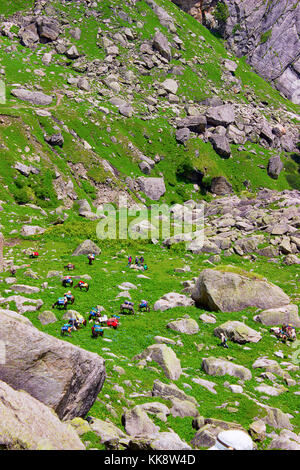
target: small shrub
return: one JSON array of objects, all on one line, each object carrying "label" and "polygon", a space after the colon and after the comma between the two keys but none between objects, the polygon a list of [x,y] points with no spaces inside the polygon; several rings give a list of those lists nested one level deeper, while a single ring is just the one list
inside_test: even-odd
[{"label": "small shrub", "polygon": [[215,19],[219,22],[217,23],[225,23],[228,17],[229,17],[229,13],[228,6],[225,4],[221,2],[219,2],[216,7],[214,14]]},{"label": "small shrub", "polygon": [[270,38],[272,34],[272,30],[271,29],[267,31],[261,35],[260,44],[263,44],[267,42]]}]

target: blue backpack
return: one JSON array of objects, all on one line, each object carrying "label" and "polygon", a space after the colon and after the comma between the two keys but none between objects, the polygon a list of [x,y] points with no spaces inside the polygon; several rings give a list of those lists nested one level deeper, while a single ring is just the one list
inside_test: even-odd
[{"label": "blue backpack", "polygon": [[98,332],[104,331],[103,330],[100,326],[100,325],[95,324],[94,326],[94,330]]}]

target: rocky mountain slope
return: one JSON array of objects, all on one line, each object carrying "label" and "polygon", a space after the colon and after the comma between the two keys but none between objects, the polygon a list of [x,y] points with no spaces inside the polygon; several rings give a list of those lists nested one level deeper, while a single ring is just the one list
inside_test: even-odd
[{"label": "rocky mountain slope", "polygon": [[[126,3],[73,1],[35,2],[32,9],[23,1],[24,11],[6,7],[1,23],[1,74],[6,87],[6,104],[2,106],[0,126],[1,144],[1,200],[57,207],[61,202],[70,208],[76,200],[87,198],[91,206],[128,196],[131,203],[138,200],[148,203],[152,200],[175,203],[192,198],[200,198],[207,192],[254,190],[260,187],[279,189],[298,188],[298,149],[297,107],[285,100],[244,63],[227,52],[219,41],[196,21],[167,1],[155,1]],[[229,184],[220,189],[215,189],[215,177],[224,177]],[[159,188],[154,194],[150,187]]]},{"label": "rocky mountain slope", "polygon": [[239,57],[246,56],[247,60],[260,75],[272,83],[278,90],[295,103],[300,104],[300,42],[299,38],[300,24],[300,5],[298,0],[267,1],[263,0],[226,0],[222,1],[210,0],[199,1],[195,0],[173,0],[177,5],[213,30],[218,31],[225,38],[230,49]]},{"label": "rocky mountain slope", "polygon": [[[247,63],[226,50],[221,41],[197,21],[168,0],[124,1],[55,0],[1,2],[0,72],[7,91],[0,110],[0,229],[4,236],[4,258],[0,236],[0,415],[0,449],[199,450],[213,446],[221,429],[238,429],[250,436],[256,449],[300,449],[299,389],[299,341],[280,341],[272,328],[291,322],[299,338],[300,189],[299,185],[298,106],[288,100],[254,72]],[[165,220],[155,212],[155,202],[166,203],[165,219],[170,221],[170,234],[150,234],[144,239],[134,238],[98,239],[99,223],[107,222],[101,203],[116,203],[116,219],[120,222],[125,197],[129,206],[145,209],[145,220],[128,219],[137,234],[147,234],[148,228]],[[120,316],[117,330],[103,324],[104,337],[92,338],[89,312],[97,306],[104,316]],[[89,283],[89,291],[71,288],[75,303],[62,310],[52,306],[68,290],[61,283],[66,275]],[[81,314],[88,324],[62,338],[61,326]],[[149,270],[127,264],[129,256],[144,256]],[[120,313],[120,306],[126,300],[134,302],[134,315]],[[138,310],[143,298],[150,303],[150,312]],[[91,266],[85,256],[92,251],[97,255]],[[189,232],[182,233],[182,220],[190,222]],[[222,333],[228,337],[228,349],[221,345]],[[66,270],[67,263],[75,264],[74,271]],[[29,255],[38,250],[38,259]]]}]

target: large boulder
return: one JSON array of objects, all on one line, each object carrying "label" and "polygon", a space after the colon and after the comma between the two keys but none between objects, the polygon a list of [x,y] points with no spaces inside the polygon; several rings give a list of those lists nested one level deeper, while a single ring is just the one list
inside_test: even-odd
[{"label": "large boulder", "polygon": [[43,228],[38,226],[25,225],[23,226],[22,226],[20,234],[25,237],[31,236],[44,233],[46,229]]},{"label": "large boulder", "polygon": [[181,440],[177,434],[173,432],[160,432],[153,436],[148,436],[136,437],[131,438],[128,444],[128,449],[136,451],[137,450],[149,451],[158,450],[164,450],[168,451],[177,450],[191,450],[191,448],[188,444]]},{"label": "large boulder", "polygon": [[183,333],[190,335],[193,335],[199,332],[199,326],[195,320],[191,318],[186,318],[178,320],[169,322],[166,327],[169,328],[173,330],[178,332]]},{"label": "large boulder", "polygon": [[180,400],[176,398],[175,397],[172,401],[172,405],[173,405],[170,411],[173,417],[194,417],[198,416],[199,413],[196,405],[190,401],[188,400]]},{"label": "large boulder", "polygon": [[177,433],[171,432],[162,432],[158,434],[158,435],[151,443],[151,450],[160,450],[158,451],[164,450],[168,451],[177,450],[191,450],[191,448],[188,444],[181,440]]},{"label": "large boulder", "polygon": [[33,22],[31,24],[25,27],[26,28],[21,28],[18,34],[19,37],[21,41],[21,44],[27,47],[34,47],[39,41],[39,37],[36,26]]},{"label": "large boulder", "polygon": [[17,292],[28,294],[36,294],[40,292],[40,290],[38,287],[25,285],[21,284],[13,284],[11,287],[11,289]]},{"label": "large boulder", "polygon": [[215,126],[227,126],[235,121],[235,115],[233,107],[231,105],[225,104],[227,105],[223,105],[209,108],[206,114],[207,122],[207,123],[212,125]]},{"label": "large boulder", "polygon": [[152,420],[148,417],[147,413],[141,408],[142,407],[138,405],[133,408],[125,412],[122,417],[122,422],[127,433],[131,436],[136,437],[147,436],[147,437],[155,435],[159,432],[159,427],[154,424]]},{"label": "large boulder", "polygon": [[141,354],[135,356],[135,360],[143,359],[147,359],[151,361],[157,362],[162,368],[165,373],[166,377],[172,380],[177,380],[180,376],[182,372],[180,361],[177,357],[173,350],[165,344],[154,344],[145,349]]},{"label": "large boulder", "polygon": [[100,443],[104,444],[103,443],[112,441],[116,439],[125,438],[126,434],[112,423],[95,418],[94,417],[90,425],[92,431],[99,437],[100,437]]},{"label": "large boulder", "polygon": [[192,396],[187,395],[186,393],[177,387],[174,383],[168,384],[166,384],[157,379],[156,379],[153,384],[152,395],[161,397],[164,399],[174,401],[172,400],[177,399],[183,401],[189,401],[197,405],[197,403],[196,399]]},{"label": "large boulder", "polygon": [[164,295],[162,298],[155,302],[153,308],[156,312],[158,310],[165,311],[165,310],[177,307],[186,307],[194,305],[194,303],[192,299],[182,294],[174,293],[176,292],[172,292]]},{"label": "large boulder", "polygon": [[23,89],[19,88],[21,89],[13,89],[11,90],[11,94],[15,97],[23,101],[26,101],[32,104],[42,106],[47,106],[51,104],[53,99],[52,97],[44,94],[45,93],[39,92],[34,92],[29,90]]},{"label": "large boulder", "polygon": [[0,296],[0,305],[3,304],[9,304],[13,302],[15,303],[16,309],[18,313],[23,314],[26,312],[30,312],[39,310],[43,304],[43,301],[40,299],[33,299],[25,297],[18,295],[13,295],[6,298],[1,298]]},{"label": "large boulder", "polygon": [[206,127],[207,123],[206,118],[204,115],[196,115],[194,116],[189,116],[179,120],[177,123],[177,127],[180,128],[187,128],[193,132],[197,133],[201,133],[205,132]]},{"label": "large boulder", "polygon": [[52,311],[44,311],[38,315],[38,318],[42,325],[47,325],[53,323],[54,323],[58,320],[57,319],[55,315]]},{"label": "large boulder", "polygon": [[5,344],[5,350],[6,360],[4,364],[0,364],[0,378],[16,390],[22,389],[40,401],[54,409],[60,419],[71,419],[77,416],[84,417],[93,404],[104,383],[105,377],[105,369],[104,360],[96,354],[89,352],[41,332],[31,325],[22,323],[1,309],[0,314],[0,338]]},{"label": "large boulder", "polygon": [[280,433],[280,435],[278,436],[273,436],[273,438],[268,448],[268,449],[275,450],[300,450],[300,436],[288,430],[283,429]]},{"label": "large boulder", "polygon": [[251,380],[252,376],[250,370],[245,367],[220,358],[210,357],[206,358],[203,358],[202,367],[207,374],[214,376],[221,376],[228,375],[236,377],[243,380]]},{"label": "large boulder", "polygon": [[83,255],[87,255],[91,253],[95,253],[93,254],[98,255],[101,253],[101,249],[93,242],[90,240],[86,240],[80,244],[75,250],[72,255],[73,256]]},{"label": "large boulder", "polygon": [[53,147],[57,146],[62,147],[63,147],[64,141],[63,135],[59,132],[58,133],[47,136],[47,134],[44,138],[47,143]]},{"label": "large boulder", "polygon": [[256,343],[260,341],[262,337],[260,333],[253,329],[249,327],[244,323],[237,321],[228,321],[223,324],[216,328],[215,327],[214,333],[217,337],[221,338],[221,333],[225,334],[230,341],[236,342],[240,344],[244,344],[248,342]]},{"label": "large boulder", "polygon": [[11,318],[12,320],[20,322],[22,324],[32,326],[32,322],[26,317],[21,315],[20,314],[10,310],[2,309],[0,307],[0,314],[2,314],[6,316],[7,318]]},{"label": "large boulder", "polygon": [[264,310],[254,317],[254,320],[268,326],[275,325],[291,324],[297,328],[300,328],[300,319],[298,313],[298,309],[297,305],[291,304],[282,307]]},{"label": "large boulder", "polygon": [[274,156],[269,159],[267,170],[269,176],[273,179],[278,179],[278,177],[284,166],[280,158],[280,156]]},{"label": "large boulder", "polygon": [[164,180],[163,178],[148,177],[148,178],[144,177],[140,177],[136,180],[139,186],[141,191],[148,197],[153,200],[159,200],[161,196],[165,194],[166,190]]},{"label": "large boulder", "polygon": [[169,61],[171,60],[171,48],[167,38],[159,31],[157,31],[153,39],[152,44],[153,49],[158,51],[160,55]]},{"label": "large boulder", "polygon": [[184,128],[179,128],[176,132],[175,137],[177,142],[181,144],[185,144],[190,138],[190,130],[186,127],[182,127]]},{"label": "large boulder", "polygon": [[45,16],[38,18],[36,24],[37,22],[37,28],[41,43],[45,43],[55,41],[58,37],[60,33],[60,27],[57,21],[51,18],[49,18]]},{"label": "large boulder", "polygon": [[265,369],[266,372],[271,372],[269,373],[275,374],[285,379],[289,379],[291,378],[289,373],[281,368],[280,364],[276,361],[272,359],[269,359],[265,357],[259,357],[252,365],[253,369]]},{"label": "large boulder", "polygon": [[221,176],[217,177],[212,178],[210,189],[211,192],[219,196],[225,195],[233,193],[233,189],[231,184],[229,183],[225,177]]},{"label": "large boulder", "polygon": [[277,286],[268,282],[267,281],[245,271],[235,272],[229,268],[229,270],[206,269],[201,272],[192,291],[192,298],[198,306],[213,311],[231,312],[232,311],[240,311],[250,307],[255,307],[263,309],[279,307],[287,305],[290,303],[289,297]]},{"label": "large boulder", "polygon": [[223,431],[230,430],[238,430],[246,432],[240,424],[233,422],[229,422],[217,419],[211,418],[204,418],[201,416],[193,420],[192,425],[197,431],[191,442],[193,448],[197,448],[210,447],[216,444],[219,433]]},{"label": "large boulder", "polygon": [[230,147],[229,142],[226,136],[215,134],[213,134],[209,139],[216,153],[222,157],[228,159],[231,155],[231,151]]},{"label": "large boulder", "polygon": [[2,450],[84,450],[85,448],[78,436],[70,425],[61,422],[53,410],[23,391],[16,391],[4,382],[0,381],[0,446]]}]

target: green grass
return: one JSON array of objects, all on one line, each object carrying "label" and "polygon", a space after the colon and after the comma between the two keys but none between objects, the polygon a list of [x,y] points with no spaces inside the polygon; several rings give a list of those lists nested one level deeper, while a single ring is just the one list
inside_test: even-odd
[{"label": "green grass", "polygon": [[[153,362],[141,369],[132,358],[154,342],[154,337],[158,335],[181,340],[184,346],[171,346],[180,360],[185,374],[175,384],[198,401],[199,415],[238,422],[247,429],[250,423],[264,414],[260,407],[244,395],[234,395],[223,385],[226,380],[237,384],[237,379],[228,376],[220,377],[208,377],[201,368],[202,359],[208,356],[233,357],[235,362],[251,369],[253,378],[245,383],[244,390],[251,398],[257,398],[263,403],[277,407],[296,416],[291,421],[295,427],[295,431],[299,433],[300,419],[294,412],[297,408],[297,396],[293,394],[297,387],[291,387],[281,397],[270,397],[267,401],[259,396],[255,389],[261,370],[252,370],[251,366],[258,357],[267,356],[273,358],[275,351],[283,350],[285,360],[289,361],[290,348],[271,337],[267,329],[252,320],[256,309],[247,309],[243,312],[225,313],[218,312],[216,325],[203,324],[198,316],[205,311],[195,307],[177,308],[162,312],[138,313],[134,316],[122,315],[120,327],[116,330],[105,330],[104,339],[91,339],[90,325],[63,340],[99,354],[106,359],[107,379],[97,401],[90,410],[89,415],[102,419],[108,418],[121,429],[121,417],[125,408],[151,401],[158,401],[171,405],[158,397],[129,397],[134,392],[141,393],[151,391],[155,378],[169,384],[159,365]],[[129,291],[136,306],[144,297],[152,304],[167,292],[181,292],[181,282],[196,276],[208,266],[205,261],[209,255],[197,255],[187,258],[182,244],[169,250],[140,241],[98,241],[103,251],[92,266],[88,266],[86,258],[82,256],[74,258],[70,255],[79,242],[88,237],[95,240],[95,223],[73,219],[68,223],[50,228],[44,235],[25,240],[14,248],[14,256],[18,263],[30,264],[31,269],[39,275],[38,281],[24,276],[25,269],[17,270],[17,282],[40,287],[43,281],[47,280],[50,287],[31,297],[43,299],[44,304],[42,310],[51,310],[51,305],[65,290],[60,284],[59,278],[46,279],[49,270],[63,271],[63,265],[73,261],[77,269],[72,274],[88,274],[92,277],[89,293],[74,291],[75,303],[71,308],[85,315],[96,305],[104,305],[107,315],[118,314],[121,300],[114,299],[120,291],[117,286],[124,281],[132,282],[139,288]],[[265,277],[280,287],[292,298],[295,293],[294,281],[297,273],[297,266],[272,265],[259,256],[254,263],[236,255],[224,258],[221,254],[221,263],[217,269],[242,273],[246,272],[248,276],[257,278]],[[229,319],[238,320],[243,319],[246,324],[262,333],[262,340],[254,345],[249,343],[250,351],[240,345],[231,342],[228,350],[219,347],[220,340],[213,335],[214,328]],[[166,423],[155,420],[162,431],[170,427],[189,443],[196,432],[192,429],[192,418],[174,418],[170,415]],[[200,333],[190,336],[166,329],[167,322],[187,314],[197,321],[200,327]],[[60,339],[60,329],[63,323],[63,311],[55,310],[57,322],[46,326],[40,324],[37,312],[24,314],[42,331]],[[142,253],[150,269],[146,274],[150,279],[137,278],[138,273],[127,268],[127,256]],[[216,382],[216,396],[192,381],[193,376]],[[94,433],[82,436],[82,440],[90,442],[89,447],[103,449]],[[29,247],[39,250],[40,256],[37,260],[28,260],[22,250]],[[182,274],[175,273],[174,268],[190,264],[191,272]],[[15,226],[16,222],[8,222],[8,216],[5,220],[5,234]],[[114,384],[119,384],[125,389],[125,396],[112,389]],[[124,368],[126,375],[119,375],[113,368],[115,364]],[[38,211],[28,208],[24,217],[37,216]],[[16,220],[22,212],[20,207],[11,218]],[[111,414],[106,405],[111,405],[117,415]],[[1,287],[1,295],[7,297],[9,293],[4,293],[5,283]],[[230,407],[237,408],[238,413],[231,413]],[[197,344],[204,344],[203,348],[198,352]],[[132,386],[126,385],[123,380],[129,380]],[[4,273],[1,277],[5,279],[9,273]],[[291,376],[296,378],[297,374],[291,371]],[[217,408],[224,403],[228,404],[223,408]],[[278,377],[278,382],[283,384],[283,380]],[[110,356],[112,352],[117,358]]]},{"label": "green grass", "polygon": [[28,10],[34,6],[34,0],[6,0],[2,2],[1,1],[0,10],[0,15],[9,16],[14,14],[20,11],[27,10]]}]

